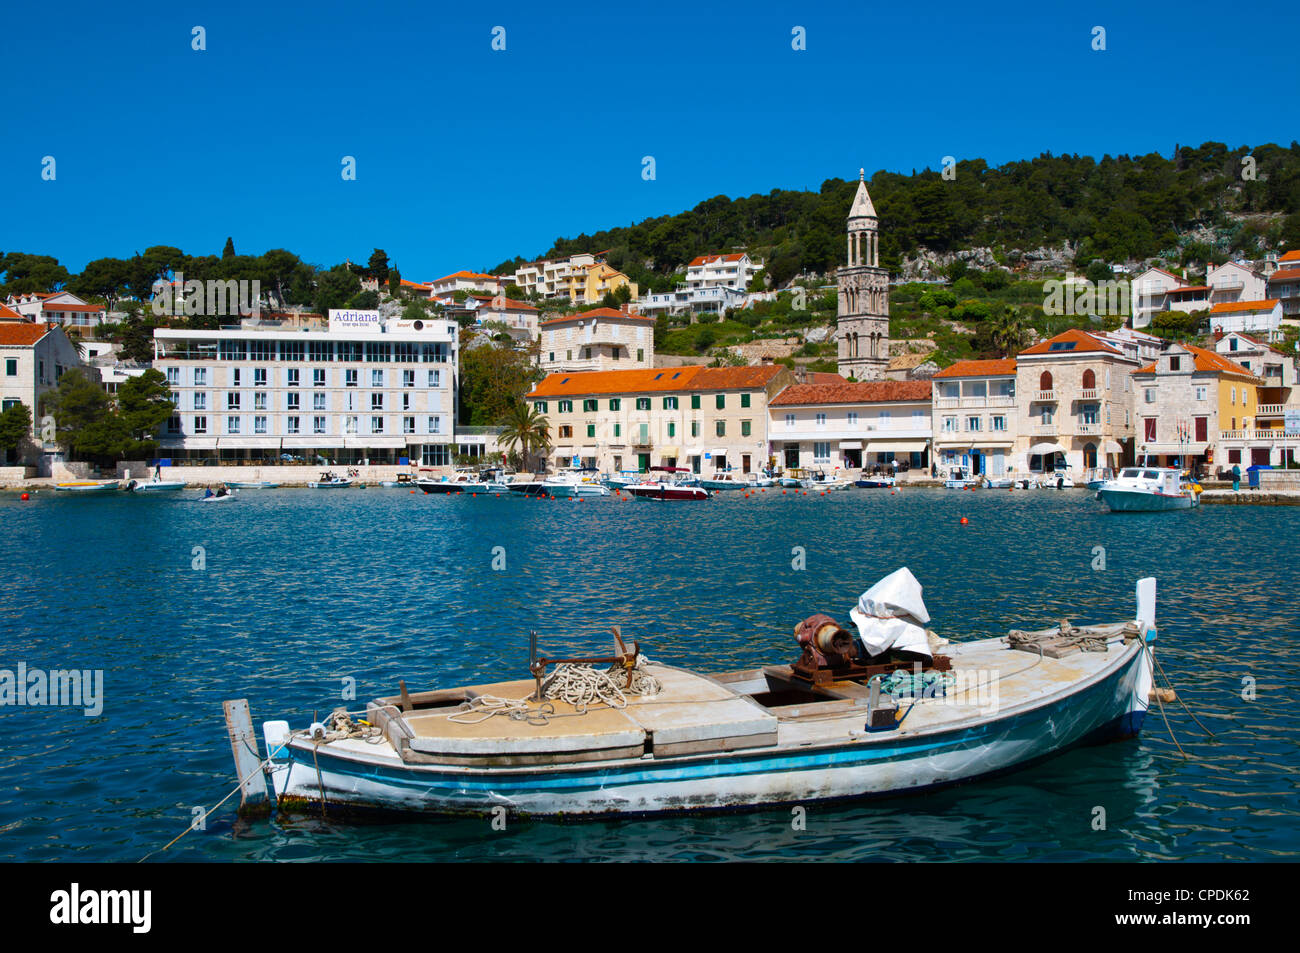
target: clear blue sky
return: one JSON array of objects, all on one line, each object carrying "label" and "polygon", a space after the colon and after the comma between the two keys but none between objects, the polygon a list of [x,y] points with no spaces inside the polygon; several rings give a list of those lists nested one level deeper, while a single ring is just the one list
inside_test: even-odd
[{"label": "clear blue sky", "polygon": [[[128,256],[153,244],[177,245],[190,254],[219,253],[228,234],[242,254],[285,246],[316,265],[362,259],[381,246],[408,279],[427,280],[460,268],[485,269],[514,254],[542,255],[555,239],[680,211],[719,193],[735,197],[778,188],[818,188],[826,178],[937,167],[944,155],[1001,162],[1042,153],[1138,154],[1216,139],[1234,146],[1296,139],[1300,74],[1294,44],[1300,13],[1294,3],[1091,3],[799,2],[582,4],[526,3],[223,3],[13,3],[5,12],[7,98],[0,162],[0,250],[52,254],[75,272],[93,257]],[[344,155],[357,158],[357,181],[341,180]],[[55,156],[57,179],[41,181],[42,156]],[[193,26],[206,28],[206,52],[191,50]],[[491,50],[493,26],[506,27],[506,51]],[[791,50],[793,27],[806,27],[807,50]],[[1096,25],[1107,29],[1105,52],[1090,49]],[[655,156],[657,178],[641,179],[645,155]]]}]

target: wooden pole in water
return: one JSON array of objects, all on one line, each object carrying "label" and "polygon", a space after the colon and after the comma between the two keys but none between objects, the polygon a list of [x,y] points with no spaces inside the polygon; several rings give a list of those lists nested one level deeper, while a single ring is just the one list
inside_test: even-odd
[{"label": "wooden pole in water", "polygon": [[241,814],[256,814],[269,813],[270,806],[265,779],[261,769],[262,761],[247,699],[236,699],[223,702],[226,725],[240,785],[241,804],[239,809]]}]

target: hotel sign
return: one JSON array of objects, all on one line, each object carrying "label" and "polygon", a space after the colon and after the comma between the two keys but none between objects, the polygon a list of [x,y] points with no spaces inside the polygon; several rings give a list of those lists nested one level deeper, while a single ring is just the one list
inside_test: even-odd
[{"label": "hotel sign", "polygon": [[374,331],[379,330],[381,323],[380,312],[375,310],[329,309],[328,320],[328,331]]}]

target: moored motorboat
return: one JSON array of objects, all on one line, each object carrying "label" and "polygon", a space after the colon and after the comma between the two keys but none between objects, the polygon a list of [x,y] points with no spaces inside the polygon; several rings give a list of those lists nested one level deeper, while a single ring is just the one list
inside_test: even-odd
[{"label": "moored motorboat", "polygon": [[209,489],[204,496],[199,498],[198,502],[209,503],[219,503],[232,501],[235,497],[235,491],[223,488],[214,493]]},{"label": "moored motorboat", "polygon": [[1175,468],[1131,467],[1123,469],[1115,479],[1104,484],[1097,492],[1097,498],[1105,503],[1112,512],[1149,512],[1188,509],[1199,505],[1200,485],[1187,479],[1182,471]]},{"label": "moored motorboat", "polygon": [[896,477],[885,474],[879,474],[869,475],[864,472],[853,484],[860,488],[891,488],[895,487],[897,482]]},{"label": "moored motorboat", "polygon": [[125,490],[134,493],[152,493],[183,490],[186,486],[185,481],[156,479],[139,481],[133,479],[128,481]]},{"label": "moored motorboat", "polygon": [[308,487],[315,489],[345,488],[352,486],[352,480],[347,478],[342,478],[338,476],[331,471],[323,471],[318,480],[309,482]]},{"label": "moored motorboat", "polygon": [[240,490],[251,489],[269,489],[278,488],[282,485],[276,482],[264,481],[225,481],[224,486],[229,489],[236,489]]},{"label": "moored motorboat", "polygon": [[624,492],[638,499],[657,501],[696,501],[710,499],[710,491],[701,486],[686,482],[692,477],[691,471],[685,468],[663,467],[652,468],[650,479],[624,487]]},{"label": "moored motorboat", "polygon": [[338,710],[324,721],[293,731],[285,720],[262,724],[268,755],[262,764],[246,701],[227,702],[227,718],[246,801],[265,799],[268,789],[281,811],[389,811],[486,815],[502,809],[510,814],[547,817],[725,810],[868,796],[897,795],[974,780],[1024,766],[1074,746],[1131,736],[1141,729],[1154,690],[1155,579],[1139,581],[1136,619],[1109,625],[1055,628],[959,643],[945,642],[921,627],[928,621],[916,584],[917,611],[868,596],[900,575],[896,572],[867,591],[851,614],[859,632],[851,634],[825,615],[811,616],[795,628],[802,652],[797,662],[707,675],[650,660],[615,633],[614,653],[602,658],[548,659],[530,651],[529,677],[412,694],[402,682],[399,693],[371,701],[363,713]]},{"label": "moored motorboat", "polygon": [[400,473],[392,480],[384,480],[380,481],[380,486],[386,488],[414,488],[416,484],[416,479],[411,473]]}]

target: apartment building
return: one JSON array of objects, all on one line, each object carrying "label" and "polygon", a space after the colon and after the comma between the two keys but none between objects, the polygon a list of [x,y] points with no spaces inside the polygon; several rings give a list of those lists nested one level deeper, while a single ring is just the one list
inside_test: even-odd
[{"label": "apartment building", "polygon": [[858,469],[904,462],[915,468],[928,467],[931,436],[931,381],[891,381],[849,382],[842,379],[836,383],[796,383],[784,389],[769,402],[770,414],[769,430],[773,453],[783,468]]},{"label": "apartment building", "polygon": [[1016,400],[1020,429],[1014,452],[1017,472],[1038,472],[1064,469],[1076,474],[1099,466],[1118,465],[1130,452],[1134,435],[1132,374],[1139,362],[1090,333],[1073,328],[1022,351],[1016,357]]},{"label": "apartment building", "polygon": [[[58,380],[67,369],[80,369],[92,380],[98,379],[98,371],[83,366],[76,346],[60,325],[9,320],[0,322],[0,410],[6,410],[16,404],[24,404],[31,413],[33,433],[39,432],[40,402],[43,395],[57,386]],[[28,449],[30,454],[36,452],[34,447]],[[24,462],[35,463],[30,457]]]},{"label": "apartment building", "polygon": [[448,465],[454,429],[458,360],[456,323],[441,321],[381,320],[378,312],[331,311],[328,331],[299,331],[261,328],[250,323],[234,328],[210,331],[155,329],[155,367],[165,373],[177,408],[161,439],[160,455],[182,461],[277,462],[285,457],[339,463],[418,463],[428,466]]},{"label": "apartment building", "polygon": [[1268,280],[1266,297],[1280,302],[1283,321],[1300,322],[1300,263],[1274,271]]},{"label": "apartment building", "polygon": [[57,324],[67,327],[97,327],[106,321],[106,310],[103,306],[90,304],[70,292],[62,291],[51,293],[36,293],[8,296],[7,306],[27,320],[40,324]]},{"label": "apartment building", "polygon": [[1275,299],[1266,299],[1217,303],[1211,307],[1209,319],[1211,332],[1217,334],[1236,332],[1261,335],[1272,341],[1281,339],[1282,306],[1280,301]]},{"label": "apartment building", "polygon": [[625,309],[597,308],[541,322],[539,327],[540,341],[539,364],[545,373],[608,371],[654,366],[654,319]]},{"label": "apartment building", "polygon": [[462,270],[442,277],[426,284],[424,287],[428,289],[428,297],[439,297],[452,295],[458,292],[464,292],[468,294],[479,293],[494,295],[504,292],[508,279],[496,276]]},{"label": "apartment building", "polygon": [[938,372],[933,379],[933,455],[936,464],[946,472],[959,468],[967,474],[1002,477],[1015,470],[1012,458],[1020,435],[1021,423],[1017,405],[1017,361],[1013,358],[960,361]]},{"label": "apartment building", "polygon": [[794,380],[789,370],[781,365],[711,368],[699,366],[550,374],[524,399],[548,419],[553,463],[562,467],[574,462],[608,471],[635,469],[644,471],[653,466],[688,467],[698,473],[732,469],[745,473],[758,471],[769,462],[769,402]]},{"label": "apartment building", "polygon": [[1216,352],[1186,344],[1173,344],[1157,361],[1139,369],[1132,375],[1137,394],[1135,412],[1138,418],[1137,456],[1163,465],[1191,467],[1259,463],[1268,463],[1279,445],[1282,432],[1263,425],[1259,417],[1259,389],[1264,379]]}]

